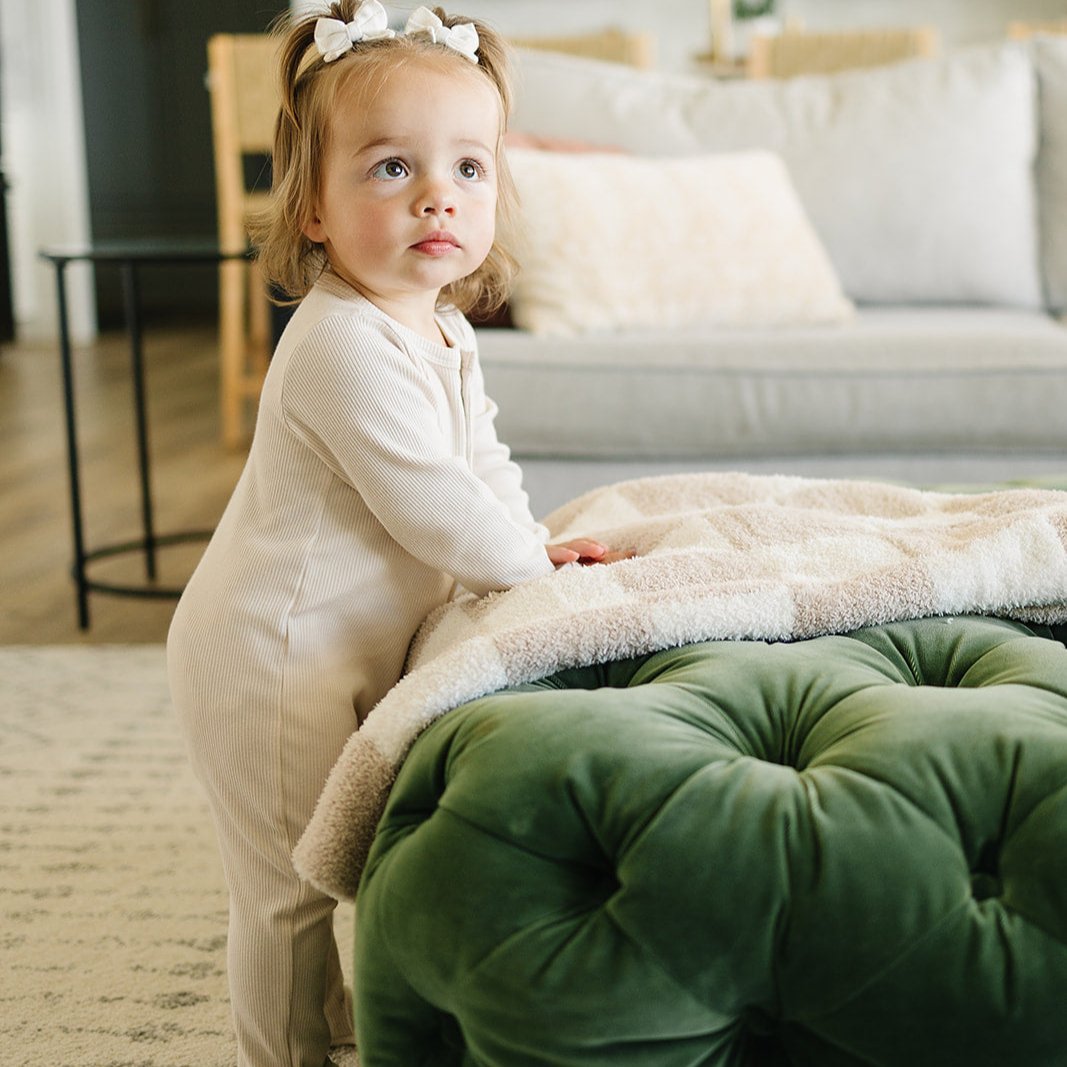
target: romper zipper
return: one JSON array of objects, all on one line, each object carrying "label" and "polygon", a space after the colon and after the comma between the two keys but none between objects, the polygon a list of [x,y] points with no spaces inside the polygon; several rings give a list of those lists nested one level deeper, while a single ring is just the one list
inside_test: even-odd
[{"label": "romper zipper", "polygon": [[460,399],[464,437],[464,454],[467,464],[473,468],[473,441],[472,422],[470,410],[470,371],[471,353],[461,349],[460,358]]}]

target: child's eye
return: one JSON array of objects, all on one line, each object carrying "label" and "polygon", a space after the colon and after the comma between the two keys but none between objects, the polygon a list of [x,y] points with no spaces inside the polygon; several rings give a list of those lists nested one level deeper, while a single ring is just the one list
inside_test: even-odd
[{"label": "child's eye", "polygon": [[458,163],[456,168],[456,172],[459,177],[465,180],[476,180],[483,175],[483,168],[477,161],[470,159],[465,159]]},{"label": "child's eye", "polygon": [[402,161],[398,159],[387,159],[378,164],[372,171],[372,177],[378,180],[389,181],[404,177],[407,173],[407,169]]}]

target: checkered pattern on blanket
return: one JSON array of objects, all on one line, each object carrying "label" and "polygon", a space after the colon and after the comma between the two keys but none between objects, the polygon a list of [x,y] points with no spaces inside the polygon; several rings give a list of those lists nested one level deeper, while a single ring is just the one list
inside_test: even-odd
[{"label": "checkered pattern on blanket", "polygon": [[420,732],[439,716],[469,700],[567,668],[624,658],[703,640],[796,640],[910,618],[979,612],[1039,622],[1067,622],[1067,492],[1024,489],[969,495],[926,492],[882,483],[709,473],[634,480],[587,493],[545,518],[554,541],[589,535],[616,548],[634,548],[636,557],[606,566],[569,565],[546,577],[482,598],[465,595],[430,614],[412,643],[406,675],[380,702],[349,742],[333,771],[293,859],[302,875],[332,896],[353,899],[376,824],[403,758]]}]

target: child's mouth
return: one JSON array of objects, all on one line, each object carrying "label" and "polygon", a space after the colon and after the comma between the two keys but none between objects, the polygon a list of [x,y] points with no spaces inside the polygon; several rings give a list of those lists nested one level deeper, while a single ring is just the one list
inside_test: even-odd
[{"label": "child's mouth", "polygon": [[443,231],[429,234],[422,240],[411,246],[414,250],[426,255],[436,257],[446,255],[454,251],[459,247],[458,242],[452,234]]}]

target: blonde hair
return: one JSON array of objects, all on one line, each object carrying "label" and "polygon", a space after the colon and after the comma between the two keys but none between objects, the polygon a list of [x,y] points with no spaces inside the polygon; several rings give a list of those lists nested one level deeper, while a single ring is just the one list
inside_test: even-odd
[{"label": "blonde hair", "polygon": [[[447,15],[440,7],[433,10],[446,26],[471,21],[479,35],[478,64],[418,33],[354,43],[352,50],[327,65],[313,43],[318,14],[307,15],[294,22],[284,15],[274,31],[280,39],[280,109],[276,123],[272,156],[272,189],[268,208],[249,219],[249,230],[259,263],[267,279],[290,299],[279,303],[294,303],[305,295],[328,264],[323,247],[302,232],[312,216],[322,180],[322,163],[328,147],[329,119],[341,89],[355,77],[380,81],[385,68],[427,57],[441,65],[457,63],[471,75],[485,77],[496,90],[501,104],[501,126],[497,149],[497,234],[515,231],[508,223],[516,209],[517,195],[503,149],[503,137],[512,102],[507,45],[496,31],[473,19]],[[471,274],[444,287],[438,303],[486,316],[504,306],[517,261],[497,236],[485,261]],[[350,22],[362,0],[336,0],[320,15]]]}]

